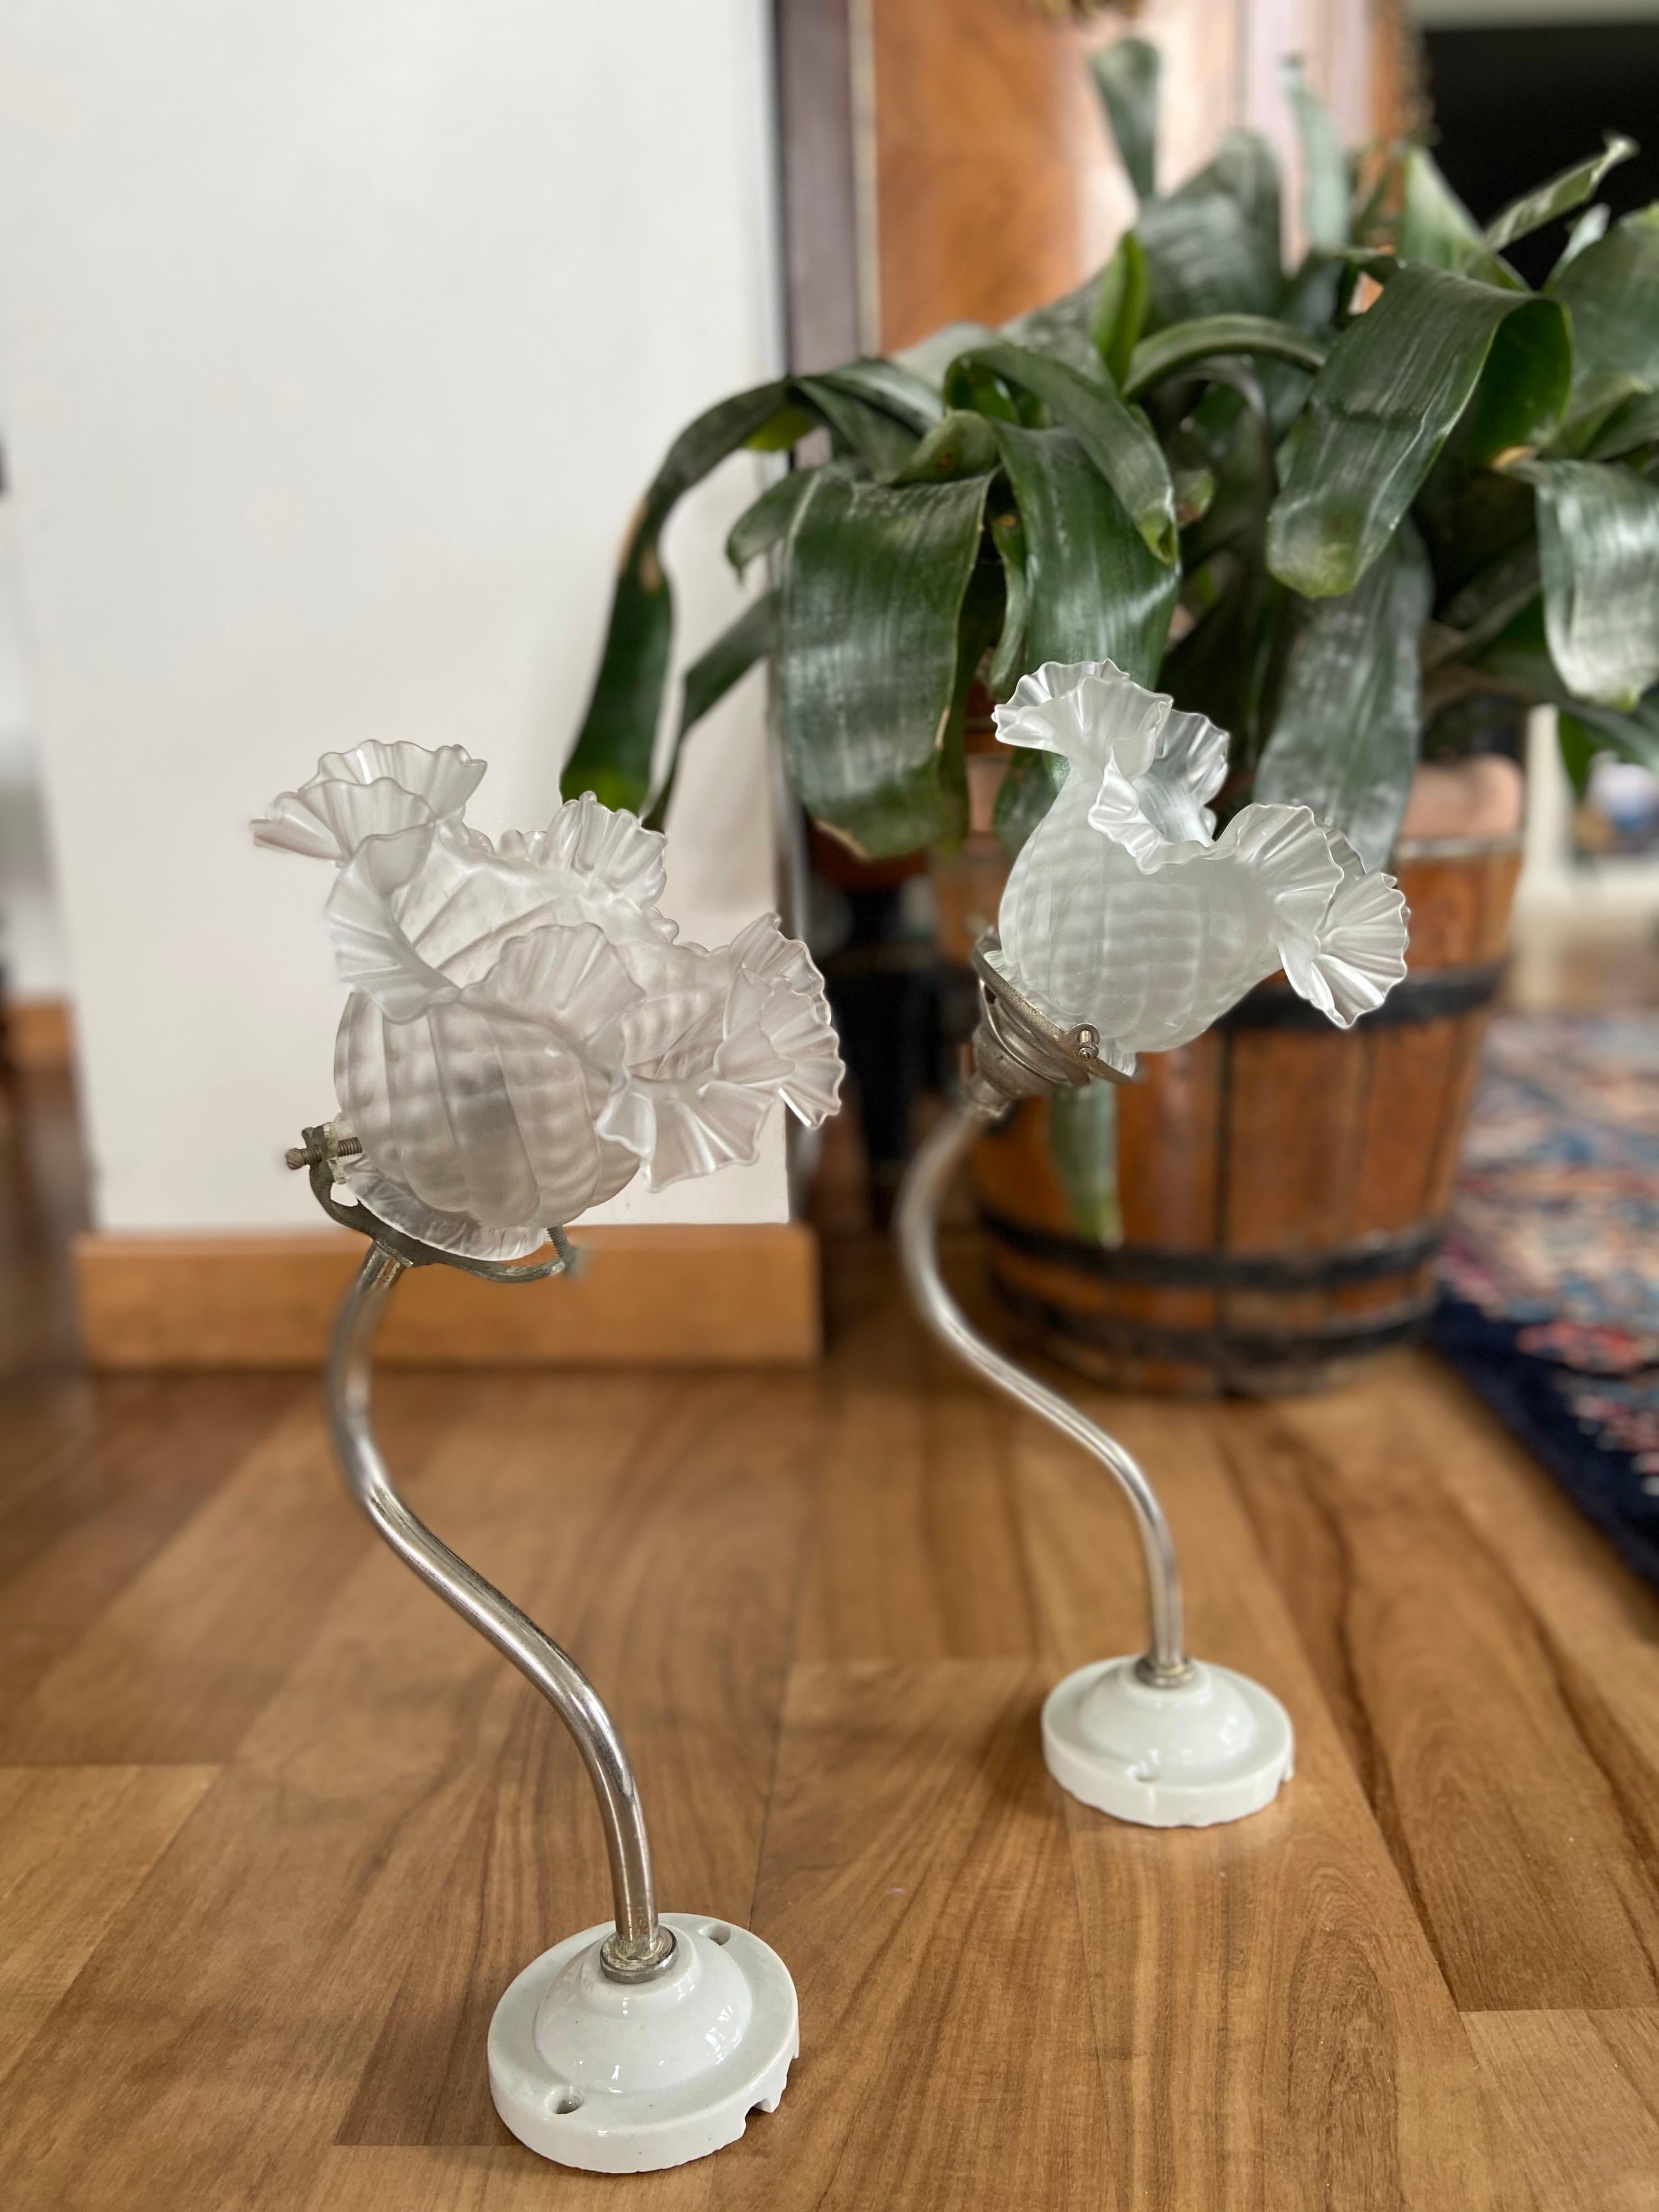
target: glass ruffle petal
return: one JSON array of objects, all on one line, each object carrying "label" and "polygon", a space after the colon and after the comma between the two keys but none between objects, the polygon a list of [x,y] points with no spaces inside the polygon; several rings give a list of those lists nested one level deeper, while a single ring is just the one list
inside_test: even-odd
[{"label": "glass ruffle petal", "polygon": [[1305,807],[1252,805],[1241,810],[1218,842],[1207,805],[1225,772],[1225,735],[1104,663],[1048,666],[1024,680],[995,717],[1002,740],[1057,752],[1072,764],[1054,804],[1021,849],[1003,896],[994,964],[1014,988],[1061,1025],[1091,1023],[1112,1065],[1130,1070],[1135,1052],[1172,1048],[1195,1037],[1255,984],[1282,965],[1294,987],[1344,1026],[1378,1003],[1404,971],[1405,908],[1393,879],[1364,872],[1346,841],[1324,830]]},{"label": "glass ruffle petal", "polygon": [[314,775],[297,791],[282,793],[252,829],[256,842],[341,864],[350,859],[367,838],[444,819],[457,819],[486,768],[457,746],[430,750],[406,741],[388,744],[372,740],[348,751],[324,754]]},{"label": "glass ruffle petal", "polygon": [[327,752],[320,757],[313,782],[334,781],[367,784],[386,779],[426,800],[434,820],[459,816],[486,772],[488,764],[454,744],[428,750],[408,740],[387,743],[371,739],[349,750]]},{"label": "glass ruffle petal", "polygon": [[653,1187],[757,1158],[762,1127],[778,1098],[813,1123],[834,1109],[842,1073],[818,971],[768,916],[715,951],[682,943],[654,903],[665,884],[664,838],[588,795],[561,806],[544,830],[489,842],[460,813],[483,768],[459,750],[369,744],[325,757],[313,782],[276,802],[257,836],[342,862],[327,912],[338,971],[351,990],[337,1037],[336,1086],[343,1118],[363,1148],[346,1172],[369,1211],[440,1248],[479,1257],[522,1257],[560,1224],[619,1192],[643,1165]]},{"label": "glass ruffle petal", "polygon": [[538,1224],[508,1229],[489,1228],[462,1214],[445,1213],[427,1206],[405,1188],[361,1161],[348,1166],[345,1185],[352,1198],[382,1221],[424,1243],[463,1257],[494,1262],[513,1262],[526,1258],[547,1244],[548,1231]]}]

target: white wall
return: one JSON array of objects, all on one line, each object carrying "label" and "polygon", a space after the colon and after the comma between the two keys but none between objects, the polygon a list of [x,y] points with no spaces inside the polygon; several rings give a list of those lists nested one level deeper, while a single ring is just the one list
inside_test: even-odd
[{"label": "white wall", "polygon": [[28,685],[21,594],[18,580],[13,502],[0,497],[0,954],[8,995],[15,1000],[61,998],[68,988],[67,958],[58,920],[50,842],[44,811],[40,745]]},{"label": "white wall", "polygon": [[[473,811],[486,829],[545,819],[592,673],[615,552],[633,503],[670,436],[699,405],[775,371],[778,357],[766,0],[12,0],[0,23],[0,394],[70,958],[100,1225],[115,1229],[310,1224],[315,1210],[276,1162],[301,1125],[331,1109],[331,1035],[340,1001],[320,923],[325,872],[250,847],[246,822],[327,749],[374,735],[464,743],[493,763]],[[774,900],[758,681],[697,742],[668,902],[691,934],[713,939]],[[726,521],[759,483],[749,463],[734,465],[670,538],[694,644],[737,602],[714,553]],[[783,1210],[781,1140],[762,1163],[653,1201],[654,1218],[769,1218]]]}]

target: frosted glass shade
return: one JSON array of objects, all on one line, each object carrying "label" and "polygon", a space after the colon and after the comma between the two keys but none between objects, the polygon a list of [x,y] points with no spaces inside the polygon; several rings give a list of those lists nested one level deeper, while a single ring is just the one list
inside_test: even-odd
[{"label": "frosted glass shade", "polygon": [[495,1261],[522,1257],[556,1226],[620,1191],[642,1168],[653,1188],[757,1157],[762,1127],[779,1099],[811,1126],[835,1111],[842,1072],[818,971],[805,949],[764,916],[714,951],[683,942],[656,906],[665,879],[663,836],[587,795],[562,805],[544,829],[491,841],[462,818],[485,766],[454,746],[434,752],[407,744],[325,756],[313,780],[276,799],[254,830],[257,841],[334,861],[339,872],[326,909],[339,975],[351,989],[336,1042],[337,1124],[363,1147],[346,1170],[354,1193],[372,1212],[438,1248]]},{"label": "frosted glass shade", "polygon": [[1392,877],[1366,871],[1344,836],[1321,825],[1306,806],[1252,804],[1240,810],[1218,840],[1209,804],[1227,773],[1226,733],[1104,663],[1046,665],[1024,679],[994,717],[1001,741],[1058,754],[1070,764],[1057,799],[1020,850],[1002,898],[994,964],[1013,988],[1063,1027],[1089,1023],[1099,1032],[1101,1057],[1121,1073],[1133,1073],[1137,1052],[1170,1049],[1192,1040],[1255,984],[1282,967],[1293,988],[1343,1028],[1377,1005],[1405,972],[1406,905]]}]

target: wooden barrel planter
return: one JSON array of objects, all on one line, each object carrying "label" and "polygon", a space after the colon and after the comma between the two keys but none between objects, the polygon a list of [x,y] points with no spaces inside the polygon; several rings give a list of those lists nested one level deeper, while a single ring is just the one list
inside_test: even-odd
[{"label": "wooden barrel planter", "polygon": [[[1326,1386],[1367,1355],[1418,1334],[1433,1302],[1433,1274],[1486,1021],[1500,981],[1520,843],[1517,838],[1402,846],[1394,864],[1411,909],[1408,975],[1379,1011],[1340,1032],[1275,977],[1188,1047],[1144,1059],[1142,1079],[1027,1103],[977,1147],[973,1177],[998,1294],[1058,1357],[1118,1386],[1151,1391],[1265,1393]],[[987,904],[988,884],[969,873],[942,899],[942,940],[960,938]]]}]

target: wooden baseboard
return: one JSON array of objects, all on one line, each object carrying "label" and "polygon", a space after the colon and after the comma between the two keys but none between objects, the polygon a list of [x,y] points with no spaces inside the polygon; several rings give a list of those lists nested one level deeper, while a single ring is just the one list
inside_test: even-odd
[{"label": "wooden baseboard", "polygon": [[[390,1307],[379,1348],[384,1360],[404,1365],[528,1367],[632,1364],[771,1366],[809,1364],[819,1353],[820,1324],[817,1237],[805,1224],[598,1228],[574,1232],[591,1260],[575,1278],[504,1287],[437,1265],[414,1271]],[[87,1235],[77,1241],[76,1255],[84,1350],[94,1366],[108,1370],[313,1368],[322,1359],[333,1315],[366,1248],[349,1232],[301,1232],[283,1236]]]},{"label": "wooden baseboard", "polygon": [[10,1001],[4,1009],[7,1051],[15,1067],[33,1072],[64,1070],[70,1066],[73,1051],[71,1013],[68,1000],[58,998],[23,999]]}]

